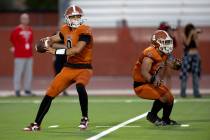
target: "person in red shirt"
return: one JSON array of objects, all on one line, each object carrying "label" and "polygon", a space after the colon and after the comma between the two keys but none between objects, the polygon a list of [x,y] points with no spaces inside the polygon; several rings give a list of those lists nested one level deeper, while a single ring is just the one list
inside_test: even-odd
[{"label": "person in red shirt", "polygon": [[14,82],[14,88],[16,96],[20,97],[21,83],[21,78],[24,77],[23,81],[24,83],[24,90],[26,95],[32,95],[31,90],[32,77],[32,73],[33,67],[32,69],[33,64],[32,53],[32,49],[33,35],[32,28],[28,25],[30,21],[29,16],[27,13],[23,13],[20,17],[20,24],[14,28],[14,29],[11,33],[10,39],[13,46],[12,49],[12,51],[14,55]]}]

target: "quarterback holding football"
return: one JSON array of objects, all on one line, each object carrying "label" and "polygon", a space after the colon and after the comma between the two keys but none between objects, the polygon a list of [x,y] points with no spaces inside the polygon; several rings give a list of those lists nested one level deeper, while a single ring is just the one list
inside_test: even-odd
[{"label": "quarterback holding football", "polygon": [[[80,129],[86,129],[88,126],[88,96],[85,88],[89,81],[92,75],[92,66],[91,64],[92,60],[93,38],[91,30],[88,25],[84,24],[83,13],[82,9],[79,6],[73,5],[67,8],[64,15],[65,17],[66,23],[61,27],[59,32],[55,35],[41,39],[37,44],[36,47],[37,52],[43,53],[47,53],[55,55],[67,55],[67,62],[59,74],[57,74],[47,90],[45,95],[41,103],[34,122],[33,122],[27,127],[23,129],[26,131],[39,131],[42,121],[44,117],[48,111],[51,105],[52,100],[67,88],[71,85],[75,83],[76,85],[76,89],[78,93],[82,116],[79,126]],[[55,43],[61,42],[62,40],[64,43],[55,48]]]}]

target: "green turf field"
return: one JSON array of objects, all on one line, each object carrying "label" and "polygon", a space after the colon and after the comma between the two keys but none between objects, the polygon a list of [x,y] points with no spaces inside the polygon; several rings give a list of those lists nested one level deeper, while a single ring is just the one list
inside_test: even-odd
[{"label": "green turf field", "polygon": [[[59,97],[55,99],[51,107],[42,124],[42,131],[38,132],[23,132],[21,129],[33,121],[37,111],[41,97],[22,97],[18,98],[14,97],[5,97],[0,98],[0,140],[74,140],[84,140],[100,133],[110,128],[146,112],[150,109],[152,102],[140,99],[136,97],[120,97],[122,96],[114,97],[89,97],[89,110],[90,124],[88,130],[84,131],[81,131],[77,128],[80,121],[80,109],[77,97],[73,97]],[[180,123],[189,125],[188,127],[174,126],[157,127],[152,125],[144,118],[138,120],[114,131],[101,138],[107,140],[210,140],[210,97],[206,97],[201,99],[196,99],[192,98],[182,99],[178,98],[173,111],[172,118],[180,122]],[[49,128],[49,126],[53,126],[57,125],[60,127],[54,128]]]}]

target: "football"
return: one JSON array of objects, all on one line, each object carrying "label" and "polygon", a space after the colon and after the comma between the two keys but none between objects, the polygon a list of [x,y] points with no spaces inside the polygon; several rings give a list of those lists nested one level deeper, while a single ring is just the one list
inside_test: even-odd
[{"label": "football", "polygon": [[46,51],[45,46],[46,48],[46,43],[45,42],[47,41],[44,42],[40,40],[36,43],[35,47],[36,51],[40,53],[45,53]]}]

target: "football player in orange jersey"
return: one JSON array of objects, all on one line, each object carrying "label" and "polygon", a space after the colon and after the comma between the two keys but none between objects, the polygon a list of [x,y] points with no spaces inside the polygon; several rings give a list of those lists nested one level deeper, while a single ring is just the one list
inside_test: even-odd
[{"label": "football player in orange jersey", "polygon": [[[87,85],[92,75],[92,64],[91,66],[92,58],[93,38],[90,27],[84,24],[83,16],[83,12],[81,8],[77,6],[73,5],[66,9],[64,16],[65,16],[66,22],[61,28],[59,33],[53,36],[40,39],[46,44],[45,47],[46,52],[55,55],[67,55],[67,62],[59,74],[58,73],[51,83],[41,103],[36,117],[34,122],[27,127],[23,129],[26,131],[36,131],[40,130],[40,126],[43,119],[45,115],[48,111],[50,107],[52,100],[68,87],[74,83],[76,83],[76,89],[78,93],[81,109],[82,114],[82,118],[79,127],[81,129],[86,129],[88,126],[88,97],[85,86]],[[57,45],[56,44],[57,48],[53,47],[55,43],[62,41],[63,39],[64,44]]]},{"label": "football player in orange jersey", "polygon": [[[162,67],[163,68],[166,64],[168,65],[174,69],[180,69],[181,65],[181,63],[178,59],[172,58],[168,58],[169,54],[171,54],[173,50],[173,41],[169,35],[168,34],[168,33],[162,30],[157,30],[152,36],[151,43],[140,55],[133,69],[134,90],[137,96],[144,99],[155,100],[153,104],[152,110],[148,113],[147,117],[147,121],[148,120],[156,125],[175,125],[179,124],[175,121],[170,119],[170,115],[173,107],[174,98],[169,89],[165,86],[160,78],[159,79],[158,73]],[[157,114],[163,107],[163,114],[162,119],[159,118]]]}]

